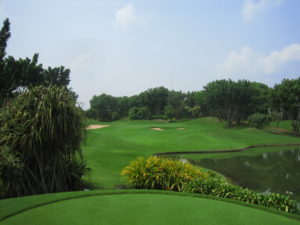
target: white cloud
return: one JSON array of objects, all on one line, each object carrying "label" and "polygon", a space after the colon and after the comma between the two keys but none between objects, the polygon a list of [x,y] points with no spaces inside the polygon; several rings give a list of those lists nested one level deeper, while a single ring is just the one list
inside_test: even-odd
[{"label": "white cloud", "polygon": [[118,27],[124,30],[127,30],[131,25],[136,24],[143,22],[144,18],[142,15],[138,15],[136,14],[134,6],[132,4],[128,4],[123,8],[119,9],[116,11],[114,24]]},{"label": "white cloud", "polygon": [[224,74],[247,74],[251,75],[262,74],[271,74],[282,70],[287,63],[295,61],[300,61],[300,44],[291,44],[279,51],[274,51],[267,55],[263,55],[252,50],[251,48],[247,47],[242,48],[239,52],[234,51],[228,54],[226,60],[217,66],[217,72]]},{"label": "white cloud", "polygon": [[255,15],[256,14],[265,10],[273,6],[281,4],[282,0],[256,0],[258,1],[252,0],[245,0],[244,3],[242,11],[242,15],[245,20],[251,20]]}]

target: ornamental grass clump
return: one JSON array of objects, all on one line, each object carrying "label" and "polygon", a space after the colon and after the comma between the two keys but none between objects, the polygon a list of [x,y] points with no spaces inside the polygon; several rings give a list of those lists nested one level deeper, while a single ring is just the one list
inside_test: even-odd
[{"label": "ornamental grass clump", "polygon": [[71,94],[67,88],[51,87],[38,86],[26,91],[1,108],[0,114],[0,189],[1,197],[10,197],[35,194],[74,190],[80,182],[80,177],[88,171],[82,156],[80,146],[84,133],[84,126],[81,109],[77,107]]},{"label": "ornamental grass clump", "polygon": [[182,191],[185,184],[197,178],[207,178],[209,175],[198,168],[188,163],[177,160],[171,160],[171,159],[154,156],[147,158],[140,157],[130,162],[128,166],[122,170],[122,175],[126,175],[129,179],[129,183],[135,186],[135,188],[146,189],[156,189],[178,191]]}]

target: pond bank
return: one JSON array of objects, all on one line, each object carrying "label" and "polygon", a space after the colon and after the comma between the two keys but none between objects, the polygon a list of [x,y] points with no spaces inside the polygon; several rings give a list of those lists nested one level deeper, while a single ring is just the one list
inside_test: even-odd
[{"label": "pond bank", "polygon": [[269,144],[257,145],[253,145],[243,148],[237,149],[219,150],[202,150],[194,151],[181,151],[165,152],[161,152],[153,154],[155,156],[171,155],[178,154],[205,154],[210,153],[214,154],[223,153],[242,152],[247,150],[255,148],[272,147],[298,146],[300,146],[300,144],[291,143],[289,144]]}]

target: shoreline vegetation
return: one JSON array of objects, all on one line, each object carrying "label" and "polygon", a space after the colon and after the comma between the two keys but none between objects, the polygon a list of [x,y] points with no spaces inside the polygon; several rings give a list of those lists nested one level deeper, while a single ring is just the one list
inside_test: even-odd
[{"label": "shoreline vegetation", "polygon": [[212,154],[225,153],[242,152],[251,149],[257,148],[272,147],[281,147],[296,146],[300,146],[300,142],[299,144],[292,143],[288,143],[290,144],[271,144],[253,145],[244,148],[236,149],[218,150],[207,150],[189,151],[183,151],[165,152],[161,152],[153,154],[153,156],[173,155],[182,154]]}]

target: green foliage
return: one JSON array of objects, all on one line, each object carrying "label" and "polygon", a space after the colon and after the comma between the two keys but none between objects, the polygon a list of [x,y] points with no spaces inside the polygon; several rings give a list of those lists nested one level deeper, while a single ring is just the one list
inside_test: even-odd
[{"label": "green foliage", "polygon": [[128,117],[132,119],[136,119],[163,118],[166,106],[173,107],[173,113],[172,119],[174,117],[178,118],[189,117],[189,114],[184,110],[186,94],[185,94],[180,91],[171,91],[163,87],[155,87],[142,92],[140,94],[129,97],[114,97],[109,95],[103,94],[98,96],[94,96],[90,102],[91,108],[87,112],[88,117],[102,121],[108,121],[115,120],[112,115],[116,112],[119,116],[118,119]]},{"label": "green foliage", "polygon": [[23,91],[29,88],[40,85],[47,86],[53,85],[62,87],[68,85],[70,81],[69,77],[70,75],[70,70],[63,67],[51,68],[44,69],[42,65],[38,63],[38,54],[33,55],[32,59],[28,58],[22,59],[21,58],[17,60],[11,56],[6,57],[5,58],[6,54],[5,50],[7,46],[7,42],[10,36],[10,24],[8,19],[6,19],[0,32],[0,106],[9,99],[14,97]]},{"label": "green foliage", "polygon": [[120,117],[118,112],[113,112],[112,116],[112,120],[118,120]]},{"label": "green foliage", "polygon": [[[82,118],[82,111],[76,106],[72,95],[67,88],[61,88],[52,86],[48,88],[42,86],[38,86],[27,91],[21,94],[1,109],[0,116],[0,146],[2,154],[0,172],[0,176],[1,192],[4,192],[6,196],[16,196],[32,194],[66,191],[74,189],[81,177],[87,170],[81,154],[80,144],[83,138],[84,133],[84,124]],[[14,168],[11,172],[9,168]]]},{"label": "green foliage", "polygon": [[10,23],[8,19],[6,18],[3,23],[3,26],[0,31],[0,60],[4,60],[3,59],[6,54],[5,49],[6,51],[7,43],[8,39],[9,39],[11,34],[10,33]]},{"label": "green foliage", "polygon": [[271,116],[270,114],[271,118],[271,121],[276,123],[276,126],[278,129],[280,121],[284,120],[283,119],[283,113],[281,112],[271,111]]},{"label": "green foliage", "polygon": [[19,181],[22,177],[22,171],[24,167],[16,153],[12,152],[12,151],[9,147],[5,146],[0,146],[0,196],[10,195],[6,192],[10,192],[12,190],[11,187],[13,187],[14,192],[20,192]]},{"label": "green foliage", "polygon": [[138,99],[139,105],[141,106],[148,107],[151,113],[156,115],[163,114],[164,110],[164,107],[167,105],[167,101],[169,90],[164,87],[158,87],[156,88],[152,88],[145,91],[139,94]]},{"label": "green foliage", "polygon": [[91,118],[101,121],[112,121],[112,114],[117,110],[115,110],[117,106],[117,102],[115,98],[113,96],[105,94],[104,94],[97,96],[93,96],[93,97],[90,102],[91,108],[90,114],[91,113],[92,113]]},{"label": "green foliage", "polygon": [[269,194],[258,193],[254,191],[248,189],[244,189],[238,186],[230,184],[218,178],[212,178],[210,177],[206,179],[200,178],[196,179],[191,182],[187,183],[184,189],[185,192],[189,192],[203,194],[232,199],[263,206],[274,208],[283,211],[293,213],[297,213],[298,211],[296,201],[289,199],[289,196],[282,195],[273,193]]},{"label": "green foliage", "polygon": [[148,108],[146,107],[133,107],[129,110],[129,114],[128,114],[130,119],[134,120],[145,119],[149,119],[150,117],[150,112]]},{"label": "green foliage", "polygon": [[182,191],[184,185],[188,182],[192,180],[200,177],[204,178],[209,177],[207,173],[200,171],[200,169],[190,164],[181,161],[153,156],[148,158],[139,157],[135,160],[131,161],[127,167],[123,169],[122,174],[128,176],[130,184],[133,184],[136,188],[153,189],[169,190],[178,191]]},{"label": "green foliage", "polygon": [[200,116],[200,106],[196,106],[192,107],[186,106],[185,109],[192,117],[192,118],[196,118]]},{"label": "green foliage", "polygon": [[268,107],[269,88],[265,85],[260,83],[252,82],[245,80],[240,80],[236,82],[229,79],[230,80],[217,80],[209,83],[204,87],[205,93],[206,102],[212,113],[214,113],[220,120],[224,120],[228,122],[228,126],[231,127],[234,121],[238,124],[243,120],[247,119],[249,115],[258,112],[263,113],[267,111]]},{"label": "green foliage", "polygon": [[173,107],[174,111],[174,116],[172,117],[179,118],[183,118],[188,116],[185,111],[184,109],[185,105],[186,98],[186,94],[180,91],[169,90],[167,100],[167,105],[169,105]]},{"label": "green foliage", "polygon": [[260,129],[261,129],[269,125],[271,121],[271,119],[269,115],[259,113],[255,113],[248,117],[248,121],[250,126]]},{"label": "green foliage", "polygon": [[274,89],[272,90],[271,95],[272,106],[280,112],[282,111],[288,115],[289,119],[291,119],[291,125],[295,134],[299,134],[300,120],[299,116],[300,102],[300,78],[296,79],[285,79],[279,84],[275,85]]},{"label": "green foliage", "polygon": [[175,116],[175,111],[172,105],[167,105],[164,109],[164,117],[168,122],[172,122],[174,120]]}]

